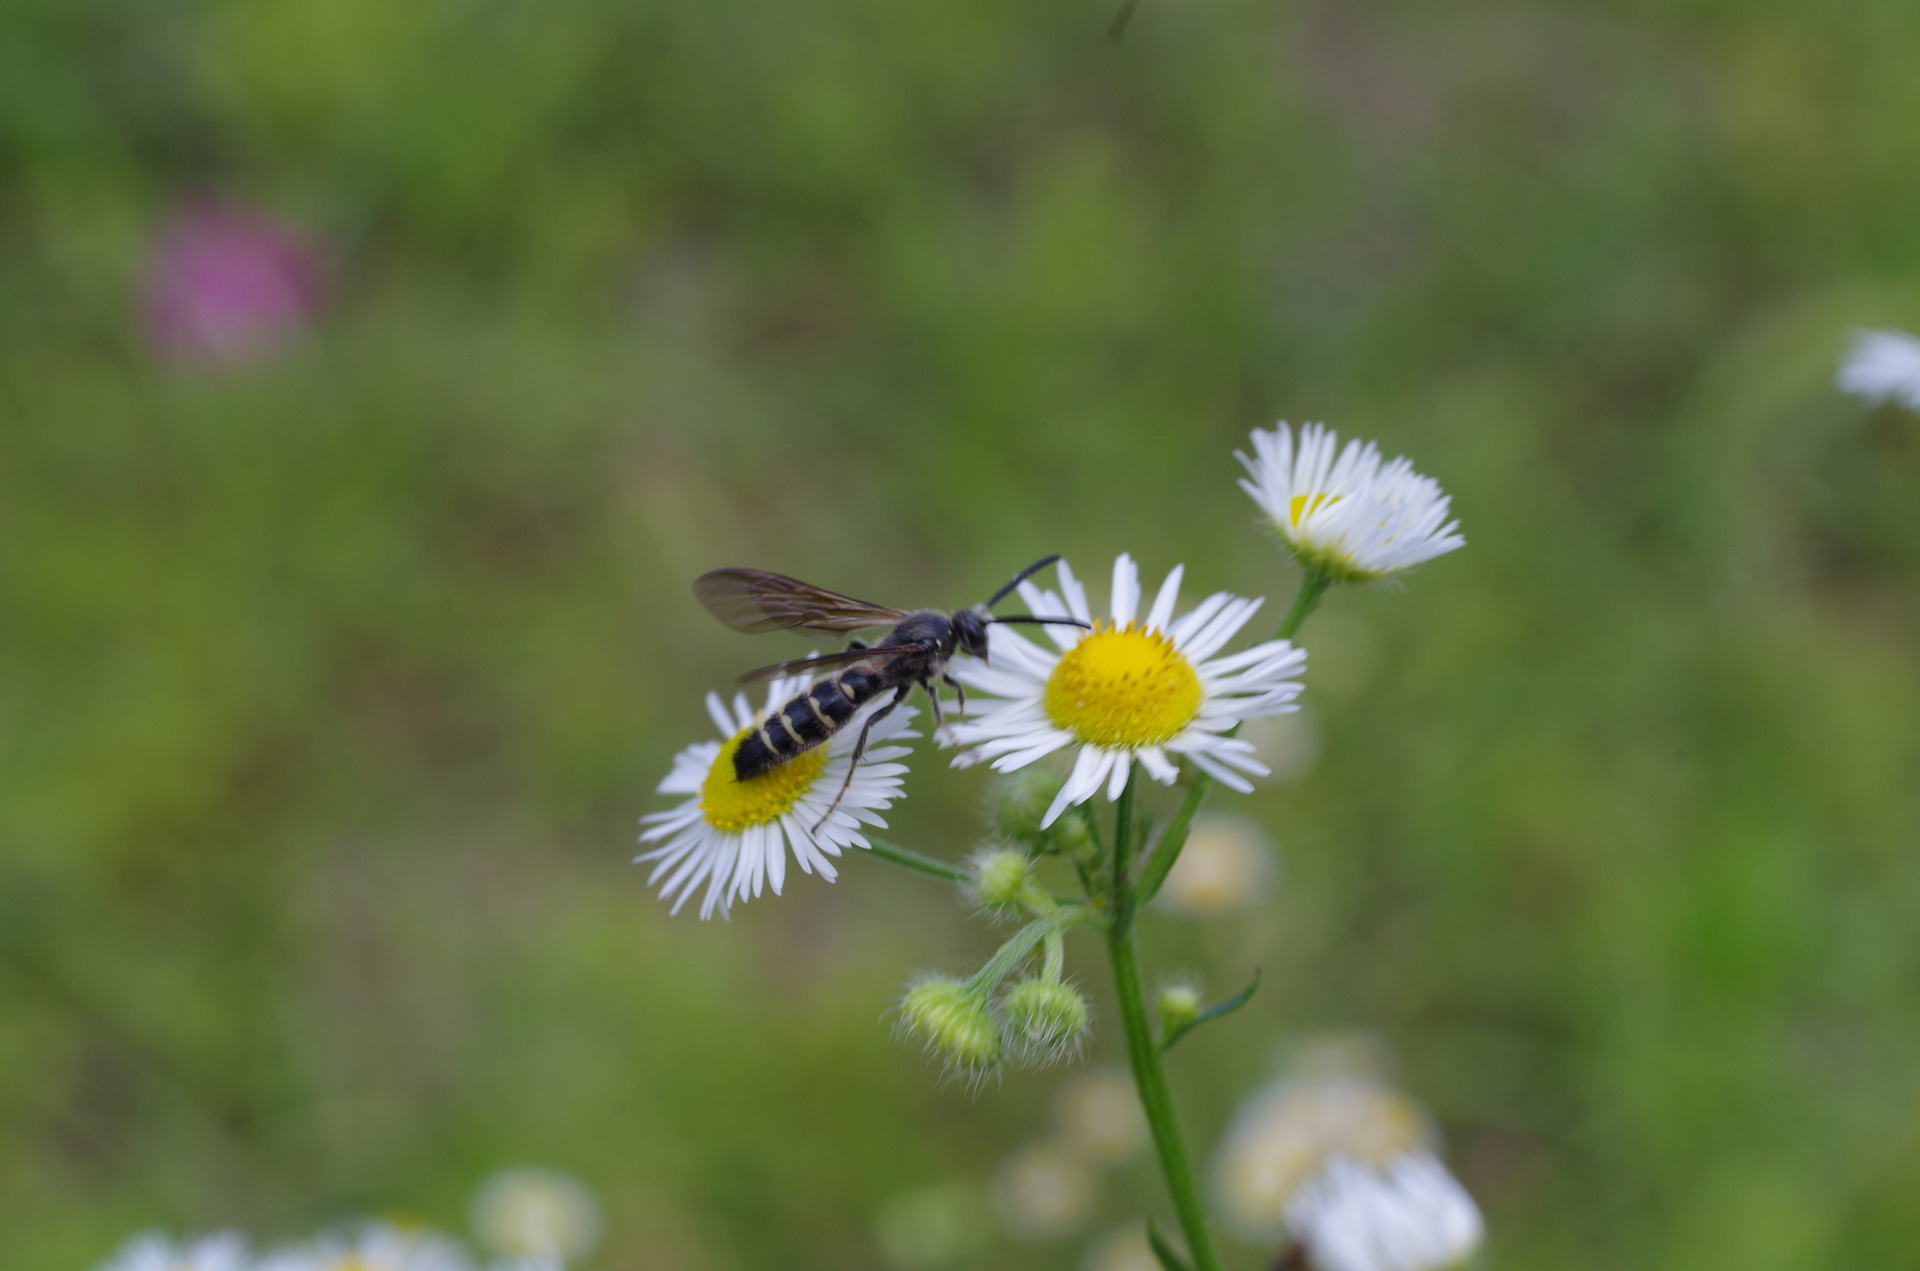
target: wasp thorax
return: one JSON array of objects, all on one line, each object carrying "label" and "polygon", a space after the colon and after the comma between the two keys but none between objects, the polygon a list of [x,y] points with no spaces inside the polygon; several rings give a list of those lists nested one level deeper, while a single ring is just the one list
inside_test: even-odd
[{"label": "wasp thorax", "polygon": [[739,748],[759,727],[758,723],[734,735],[719,751],[701,788],[700,807],[703,818],[716,829],[731,832],[776,821],[790,810],[814,786],[830,755],[825,746],[807,750],[743,781],[737,777],[734,757]]},{"label": "wasp thorax", "polygon": [[1202,698],[1201,684],[1191,663],[1166,634],[1131,621],[1121,628],[1105,621],[1061,656],[1047,682],[1043,703],[1051,721],[1097,747],[1130,748],[1161,744],[1179,735],[1199,712]]}]

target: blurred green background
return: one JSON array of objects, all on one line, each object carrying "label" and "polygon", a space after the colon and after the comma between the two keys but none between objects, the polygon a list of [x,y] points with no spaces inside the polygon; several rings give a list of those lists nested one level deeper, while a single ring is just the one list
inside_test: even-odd
[{"label": "blurred green background", "polygon": [[[1019,1074],[971,1099],[888,1038],[881,1013],[911,968],[965,969],[993,944],[938,885],[863,859],[709,924],[667,914],[628,858],[672,752],[709,732],[700,694],[802,643],[734,636],[697,609],[686,583],[706,567],[753,563],[896,604],[967,604],[1045,550],[1101,580],[1113,553],[1283,603],[1294,577],[1254,528],[1229,451],[1276,418],[1320,419],[1410,456],[1450,491],[1470,544],[1392,590],[1338,592],[1304,631],[1324,754],[1303,778],[1219,804],[1257,817],[1282,845],[1286,879],[1263,908],[1210,929],[1149,917],[1148,960],[1200,968],[1221,991],[1265,968],[1256,1002],[1172,1057],[1190,1140],[1204,1154],[1281,1039],[1328,1026],[1378,1034],[1446,1129],[1450,1160],[1489,1214],[1491,1268],[1860,1269],[1920,1263],[1920,674],[1920,420],[1836,397],[1830,375],[1849,325],[1920,325],[1920,9],[1904,3],[1143,2],[1124,39],[1108,38],[1115,3],[504,0],[16,0],[0,25],[0,1266],[83,1269],[136,1227],[237,1225],[275,1239],[357,1212],[407,1213],[458,1228],[473,1183],[500,1164],[545,1161],[586,1178],[609,1207],[606,1271],[880,1267],[873,1218],[902,1188],[978,1182],[1041,1122],[1058,1074]],[[317,325],[278,358],[219,371],[162,363],[140,332],[142,261],[171,210],[210,191],[308,226],[333,280]],[[975,836],[983,779],[924,756],[893,826],[902,842],[957,857]],[[994,1237],[956,1266],[1074,1268],[1084,1241],[1026,1249]],[[1102,1223],[1158,1203],[1146,1162],[1120,1179]],[[1105,977],[1091,942],[1070,954],[1088,984]],[[1119,1058],[1109,1006],[1094,1055]]]}]

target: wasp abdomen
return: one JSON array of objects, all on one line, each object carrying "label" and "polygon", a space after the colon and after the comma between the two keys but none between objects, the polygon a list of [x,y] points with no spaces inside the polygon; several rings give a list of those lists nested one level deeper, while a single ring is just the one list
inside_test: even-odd
[{"label": "wasp abdomen", "polygon": [[860,705],[869,700],[883,687],[872,674],[856,666],[836,677],[820,682],[789,701],[743,740],[733,756],[737,780],[747,780],[827,740],[854,715]]}]

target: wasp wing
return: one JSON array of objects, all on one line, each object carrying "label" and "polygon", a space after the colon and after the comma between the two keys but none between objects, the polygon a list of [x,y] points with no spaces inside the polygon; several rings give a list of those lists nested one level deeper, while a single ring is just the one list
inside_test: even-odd
[{"label": "wasp wing", "polygon": [[707,572],[693,582],[694,595],[718,618],[737,630],[752,633],[798,628],[827,633],[847,633],[894,625],[905,616],[902,611],[847,597],[778,573],[744,568],[730,568]]},{"label": "wasp wing", "polygon": [[921,653],[926,651],[925,646],[917,644],[849,650],[787,661],[755,669],[738,676],[736,682],[743,684],[767,681],[798,673],[814,670],[848,666],[865,661],[886,661],[904,654]]}]

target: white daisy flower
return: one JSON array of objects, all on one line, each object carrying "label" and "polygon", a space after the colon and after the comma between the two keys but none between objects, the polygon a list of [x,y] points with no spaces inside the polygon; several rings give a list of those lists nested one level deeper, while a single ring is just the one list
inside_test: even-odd
[{"label": "white daisy flower", "polygon": [[[829,814],[848,776],[852,752],[866,720],[884,704],[881,698],[855,714],[831,739],[743,782],[735,777],[733,753],[764,717],[737,693],[730,709],[717,693],[709,693],[706,706],[723,740],[699,743],[680,751],[658,793],[691,796],[675,808],[643,817],[642,843],[661,843],[635,860],[656,862],[648,883],[659,881],[662,897],[672,901],[675,914],[704,881],[701,918],[726,913],[733,901],[783,889],[789,847],[801,869],[832,881],[838,876],[829,859],[849,847],[869,847],[860,825],[887,826],[877,812],[900,796],[908,747],[885,744],[919,735],[906,727],[917,711],[904,705],[874,726],[858,770]],[[766,712],[775,711],[811,684],[809,676],[778,679],[769,685]]]},{"label": "white daisy flower", "polygon": [[1287,1204],[1287,1224],[1307,1248],[1313,1265],[1323,1271],[1435,1271],[1458,1266],[1476,1250],[1484,1235],[1484,1221],[1474,1201],[1431,1152],[1420,1149],[1376,1166],[1337,1156]]},{"label": "white daisy flower", "polygon": [[1290,1201],[1336,1156],[1378,1163],[1433,1146],[1433,1131],[1426,1117],[1414,1102],[1381,1080],[1361,1073],[1333,1073],[1285,1077],[1260,1088],[1243,1101],[1213,1163],[1214,1192],[1219,1211],[1229,1224],[1251,1241],[1266,1241],[1279,1236]]},{"label": "white daisy flower", "polygon": [[1850,348],[1835,378],[1837,389],[1873,405],[1892,400],[1920,413],[1920,339],[1906,333],[1892,330],[1855,330]]},{"label": "white daisy flower", "polygon": [[323,1236],[303,1245],[281,1250],[261,1263],[258,1271],[473,1271],[473,1264],[461,1246],[430,1229],[400,1226],[383,1222],[370,1222],[349,1233]]},{"label": "white daisy flower", "polygon": [[177,1241],[159,1232],[147,1232],[132,1237],[111,1257],[98,1267],[96,1271],[246,1271],[248,1256],[244,1238],[232,1232],[217,1233],[189,1241]]},{"label": "white daisy flower", "polygon": [[597,1245],[602,1226],[600,1207],[591,1189],[579,1180],[559,1171],[536,1167],[515,1167],[495,1173],[478,1189],[471,1208],[472,1226],[486,1247],[503,1258],[533,1262],[546,1261],[557,1265],[582,1259]]},{"label": "white daisy flower", "polygon": [[1069,614],[1092,629],[1060,625],[1043,628],[1058,650],[1046,649],[1003,625],[989,627],[990,659],[955,664],[948,673],[967,687],[992,695],[982,715],[950,725],[945,740],[963,749],[954,766],[990,761],[996,770],[1009,773],[1061,748],[1078,747],[1071,773],[1041,821],[1049,826],[1066,807],[1085,802],[1104,786],[1109,800],[1118,799],[1136,759],[1149,776],[1167,785],[1176,781],[1181,757],[1224,784],[1243,793],[1252,789],[1246,775],[1267,775],[1251,743],[1225,735],[1246,719],[1292,710],[1306,653],[1279,639],[1229,655],[1215,656],[1264,602],[1217,592],[1176,620],[1174,613],[1184,566],[1172,569],[1142,620],[1138,616],[1141,593],[1136,565],[1124,554],[1114,564],[1110,619],[1095,624],[1083,588],[1064,560],[1058,564],[1059,595],[1023,581],[1020,593],[1035,615]]},{"label": "white daisy flower", "polygon": [[1340,449],[1337,435],[1321,424],[1305,424],[1296,438],[1284,420],[1272,431],[1253,431],[1254,458],[1234,452],[1250,476],[1238,483],[1261,506],[1291,552],[1307,567],[1323,570],[1339,581],[1366,581],[1386,577],[1465,545],[1456,521],[1448,521],[1449,500],[1435,481],[1416,472],[1405,457],[1384,464],[1374,444],[1350,440]]}]

